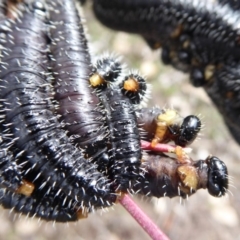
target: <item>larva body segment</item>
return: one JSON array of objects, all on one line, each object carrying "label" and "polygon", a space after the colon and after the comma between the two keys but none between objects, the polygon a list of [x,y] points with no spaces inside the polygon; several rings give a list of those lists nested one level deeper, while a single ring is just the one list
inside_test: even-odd
[{"label": "larva body segment", "polygon": [[[97,166],[88,162],[84,157],[82,152],[73,145],[66,135],[65,130],[62,130],[57,117],[54,113],[55,107],[53,104],[53,99],[50,73],[41,65],[49,65],[47,54],[47,38],[45,20],[45,9],[42,2],[37,1],[25,6],[25,10],[22,17],[16,19],[16,23],[12,23],[13,36],[10,32],[8,38],[12,40],[7,42],[3,53],[0,76],[1,80],[0,96],[2,100],[2,117],[5,128],[4,132],[10,135],[12,139],[17,139],[14,143],[7,151],[12,152],[14,161],[19,165],[23,165],[21,171],[25,179],[35,184],[38,176],[43,176],[44,180],[43,184],[49,184],[49,186],[57,187],[67,195],[76,200],[81,202],[81,206],[91,209],[92,205],[96,208],[109,206],[114,202],[116,198],[115,194],[111,192],[108,179],[97,171]],[[36,60],[42,63],[37,65]],[[41,187],[36,185],[36,188]]]},{"label": "larva body segment", "polygon": [[136,119],[134,108],[129,99],[121,94],[120,89],[115,89],[107,88],[103,93],[101,97],[100,97],[107,111],[107,120],[110,132],[110,137],[111,149],[109,150],[110,160],[110,167],[109,172],[110,178],[120,185],[120,189],[124,190],[129,189],[130,185],[130,181],[134,179],[139,173],[140,161],[141,157],[140,138],[138,129]]},{"label": "larva body segment", "polygon": [[0,145],[0,187],[5,188],[6,188],[12,191],[16,191],[20,186],[22,183],[22,174],[21,169],[17,164],[12,153],[8,149],[12,145],[7,145],[10,143],[9,142]]},{"label": "larva body segment", "polygon": [[206,91],[211,98],[213,102],[218,108],[219,112],[221,113],[224,118],[224,120],[232,135],[238,143],[240,140],[240,128],[239,124],[240,120],[240,106],[239,102],[240,96],[240,86],[239,82],[240,74],[240,61],[236,60],[237,61],[230,59],[225,61],[224,65],[215,70],[212,78],[212,82],[210,86],[206,86],[204,87]]},{"label": "larva body segment", "polygon": [[106,113],[106,124],[109,130],[109,134],[108,139],[109,143],[108,152],[109,157],[108,172],[109,178],[116,184],[116,189],[125,192],[130,189],[131,181],[140,173],[140,162],[141,156],[140,137],[136,119],[134,104],[131,102],[131,98],[122,93],[122,84],[118,85],[116,82],[122,71],[122,67],[118,60],[108,56],[102,58],[97,61],[93,69],[93,71],[90,77],[90,81],[91,85],[97,88],[97,94],[103,105]]},{"label": "larva body segment", "polygon": [[[150,197],[154,196],[158,198],[162,197],[166,197],[166,196],[171,198],[177,196],[186,197],[186,193],[180,191],[180,187],[181,183],[177,170],[180,165],[176,160],[165,156],[151,154],[147,154],[143,156],[142,166],[145,171],[143,178],[139,178],[133,186],[134,190],[139,193]],[[207,174],[206,177],[207,180]]]},{"label": "larva body segment", "polygon": [[2,189],[0,191],[0,202],[3,207],[7,209],[14,209],[15,212],[24,214],[30,217],[37,217],[47,221],[67,222],[72,221],[77,221],[78,219],[77,208],[74,207],[74,201],[71,202],[68,198],[64,199],[61,195],[56,196],[57,192],[52,190],[50,193],[43,192],[47,189],[41,189],[38,194],[34,194],[30,197],[15,193]]},{"label": "larva body segment", "polygon": [[94,142],[104,142],[104,138],[106,135],[103,122],[104,118],[100,104],[96,94],[94,94],[89,85],[88,79],[91,69],[91,61],[87,42],[81,20],[73,1],[57,1],[49,1],[48,5],[49,9],[49,16],[50,24],[49,29],[50,39],[51,63],[53,74],[55,80],[54,87],[56,92],[55,97],[59,104],[58,108],[58,112],[61,116],[61,120],[65,124],[65,128],[69,131],[69,135],[77,145],[86,150],[88,157],[95,156],[96,158],[97,152],[92,152],[94,146]]}]

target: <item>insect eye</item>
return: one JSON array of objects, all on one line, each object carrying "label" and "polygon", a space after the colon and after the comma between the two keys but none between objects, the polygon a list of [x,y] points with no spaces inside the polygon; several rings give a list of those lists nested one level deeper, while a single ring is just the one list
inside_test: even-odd
[{"label": "insect eye", "polygon": [[216,157],[211,157],[208,161],[208,191],[212,196],[219,197],[225,195],[226,191],[228,188],[228,173],[227,168],[224,162],[223,162],[219,159]]},{"label": "insect eye", "polygon": [[180,129],[180,135],[178,139],[176,140],[176,144],[182,146],[186,146],[192,143],[196,138],[201,128],[201,122],[199,118],[193,115],[190,115],[185,118],[184,119]]}]

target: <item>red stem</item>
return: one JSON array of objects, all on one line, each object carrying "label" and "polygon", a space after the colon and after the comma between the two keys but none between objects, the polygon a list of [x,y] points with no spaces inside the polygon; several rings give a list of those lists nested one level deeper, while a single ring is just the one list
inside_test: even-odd
[{"label": "red stem", "polygon": [[141,140],[141,148],[144,150],[150,150],[158,152],[169,152],[167,153],[173,152],[171,153],[175,152],[175,146],[173,146],[166,144],[157,144],[157,145],[153,147],[151,144],[151,142],[149,142]]},{"label": "red stem", "polygon": [[169,240],[169,239],[153,222],[136,204],[127,194],[125,194],[122,199],[118,200],[121,204],[132,216],[146,232],[153,240]]}]

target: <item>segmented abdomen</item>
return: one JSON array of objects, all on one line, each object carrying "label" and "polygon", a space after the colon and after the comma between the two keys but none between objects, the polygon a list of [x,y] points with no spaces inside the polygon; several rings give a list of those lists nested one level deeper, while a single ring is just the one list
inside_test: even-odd
[{"label": "segmented abdomen", "polygon": [[115,194],[111,192],[108,179],[97,171],[97,166],[87,161],[84,157],[82,152],[74,146],[66,135],[65,130],[62,130],[57,118],[56,114],[54,114],[55,108],[52,94],[53,90],[51,84],[51,75],[44,66],[49,66],[47,51],[47,40],[45,20],[45,10],[42,2],[37,1],[30,5],[24,7],[23,17],[16,20],[16,24],[12,24],[12,32],[7,33],[7,43],[3,52],[0,79],[1,77],[0,97],[2,100],[2,110],[3,126],[5,126],[5,131],[12,136],[12,139],[16,139],[14,143],[8,150],[13,153],[13,158],[18,164],[22,164],[22,173],[25,179],[36,184],[36,188],[40,187],[37,183],[37,178],[42,176],[44,180],[42,184],[50,186],[50,189],[56,187],[72,198],[81,201],[82,206],[91,209],[91,206],[100,207],[110,206],[115,200]]},{"label": "segmented abdomen", "polygon": [[[175,40],[184,33],[204,41],[212,47],[211,52],[223,59],[223,55],[227,56],[229,55],[229,51],[236,56],[239,52],[238,48],[239,44],[238,38],[238,21],[234,22],[232,20],[237,14],[226,6],[213,3],[207,0],[203,1],[193,1],[189,0],[183,1],[177,0],[161,1],[157,0],[149,1],[145,0],[127,1],[115,0],[111,1],[107,0],[94,0],[94,10],[98,19],[106,25],[114,29],[138,33],[154,44],[159,42],[164,46],[169,43],[173,45]],[[201,44],[201,48],[206,50],[206,45]],[[221,48],[221,53],[217,51]]]},{"label": "segmented abdomen", "polygon": [[139,130],[138,131],[137,121],[133,105],[128,98],[121,93],[120,89],[116,85],[114,89],[108,88],[101,93],[100,98],[106,110],[106,115],[107,123],[110,132],[109,136],[110,146],[111,146],[109,150],[110,162],[109,174],[110,178],[116,181],[116,183],[120,190],[126,191],[130,186],[130,181],[134,179],[139,173],[140,162],[141,158],[141,152]]},{"label": "segmented abdomen", "polygon": [[[69,135],[79,147],[86,149],[94,145],[94,142],[103,141],[106,134],[103,125],[103,116],[99,101],[95,93],[93,93],[88,81],[89,76],[91,69],[91,61],[87,42],[81,20],[74,4],[73,1],[66,0],[68,1],[49,1],[48,5],[50,12],[50,47],[52,59],[51,64],[55,82],[54,87],[56,92],[55,97],[59,103],[58,112],[61,116],[61,120],[65,124],[65,128],[69,131]],[[88,156],[96,155],[96,152],[87,151]]]},{"label": "segmented abdomen", "polygon": [[67,222],[72,221],[76,221],[79,219],[77,206],[75,208],[76,202],[71,200],[67,197],[62,194],[57,194],[57,191],[53,191],[47,192],[48,189],[42,188],[44,189],[39,190],[30,197],[14,193],[10,191],[4,189],[0,189],[0,202],[3,207],[7,209],[12,209],[16,212],[22,213],[30,217],[34,216],[48,221]]}]

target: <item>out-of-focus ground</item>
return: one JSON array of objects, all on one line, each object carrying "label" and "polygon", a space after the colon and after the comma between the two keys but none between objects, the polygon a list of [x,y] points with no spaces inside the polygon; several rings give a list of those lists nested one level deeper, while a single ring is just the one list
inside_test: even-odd
[{"label": "out-of-focus ground", "polygon": [[[210,154],[216,155],[227,163],[231,179],[230,192],[225,198],[213,198],[204,190],[199,191],[181,204],[179,199],[148,199],[140,197],[134,197],[136,202],[171,239],[176,240],[192,239],[197,240],[223,240],[240,239],[240,148],[233,140],[226,129],[218,113],[203,90],[194,88],[189,84],[188,76],[169,67],[163,66],[159,60],[160,51],[152,52],[141,38],[123,33],[110,31],[102,27],[94,18],[88,6],[84,10],[92,49],[92,53],[115,52],[123,57],[123,62],[127,63],[128,67],[137,69],[148,77],[148,82],[152,84],[152,97],[148,106],[155,105],[173,107],[179,110],[182,115],[196,114],[201,116],[204,125],[201,136],[192,146],[193,150],[191,155],[193,159],[204,159]],[[88,240],[92,239],[99,240],[118,240],[122,239],[145,240],[150,239],[147,235],[121,206],[118,205],[106,212],[90,214],[86,220],[81,220],[77,223],[63,224],[44,223],[34,219],[21,218],[2,209],[0,213],[0,239],[15,240],[48,240],[52,239],[65,240]]]}]

